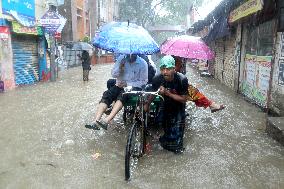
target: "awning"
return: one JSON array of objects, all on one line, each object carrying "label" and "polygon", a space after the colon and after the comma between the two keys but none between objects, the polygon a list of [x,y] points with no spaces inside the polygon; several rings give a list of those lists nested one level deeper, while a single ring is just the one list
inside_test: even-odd
[{"label": "awning", "polygon": [[204,36],[204,40],[208,42],[220,38],[224,37],[230,34],[230,28],[227,21],[227,17],[225,16],[221,16],[213,25],[212,29],[208,32],[210,33],[205,37]]},{"label": "awning", "polygon": [[16,11],[10,10],[9,13],[3,14],[4,18],[5,18],[10,21],[11,21],[15,19],[17,21],[22,25],[26,27],[35,27],[35,18],[33,17],[27,16],[20,14],[19,15]]}]

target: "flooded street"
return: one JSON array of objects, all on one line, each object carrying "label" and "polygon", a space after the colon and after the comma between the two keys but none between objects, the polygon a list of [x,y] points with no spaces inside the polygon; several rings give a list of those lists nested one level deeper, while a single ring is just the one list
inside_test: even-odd
[{"label": "flooded street", "polygon": [[87,84],[82,82],[82,67],[69,69],[60,73],[60,77],[56,82],[41,83],[31,86],[19,87],[15,90],[0,94],[0,125],[1,129],[0,138],[0,188],[6,189],[25,188],[40,188],[44,189],[65,188],[93,188],[97,189],[108,188],[139,188],[143,189],[186,188],[264,188],[279,189],[284,188],[284,148],[265,134],[266,115],[257,107],[247,102],[241,97],[217,81],[209,78],[202,78],[189,67],[187,75],[190,81],[194,84],[212,100],[223,103],[227,106],[225,110],[212,114],[209,109],[193,108],[189,117],[184,142],[186,150],[183,154],[179,155],[163,150],[159,145],[156,138],[151,141],[150,152],[141,158],[133,179],[129,182],[124,181],[124,157],[126,141],[127,129],[121,126],[122,119],[121,114],[116,118],[108,130],[93,131],[85,128],[84,124],[93,122],[96,108],[103,92],[106,88],[106,82],[109,77],[112,64],[93,65],[90,75],[90,80]]}]

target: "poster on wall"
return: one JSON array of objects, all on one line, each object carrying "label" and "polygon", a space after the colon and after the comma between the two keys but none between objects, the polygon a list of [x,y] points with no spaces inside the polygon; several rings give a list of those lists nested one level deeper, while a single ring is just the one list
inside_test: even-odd
[{"label": "poster on wall", "polygon": [[284,86],[284,60],[282,59],[280,59],[279,62],[279,73],[278,80],[278,84]]},{"label": "poster on wall", "polygon": [[246,59],[247,60],[246,63],[246,71],[247,81],[249,85],[253,86],[255,82],[255,79],[256,63],[254,59],[256,58],[253,56],[251,56]]},{"label": "poster on wall", "polygon": [[263,107],[267,107],[267,99],[269,87],[270,76],[271,66],[272,56],[259,56],[251,55],[247,54],[245,60],[244,81],[243,79],[242,86],[242,91],[246,96],[254,101],[259,105]]},{"label": "poster on wall", "polygon": [[266,105],[267,101],[268,92],[269,88],[270,74],[271,70],[271,66],[272,56],[259,56],[257,57],[258,71],[258,76],[255,78],[259,81],[256,84],[256,92],[255,96],[254,96],[257,101],[258,102],[262,105]]},{"label": "poster on wall", "polygon": [[242,90],[243,94],[252,99],[253,98],[252,93],[253,95],[253,88],[255,81],[255,76],[256,66],[255,62],[256,56],[248,54],[247,54],[245,58],[245,66],[243,74],[244,76],[242,84]]}]

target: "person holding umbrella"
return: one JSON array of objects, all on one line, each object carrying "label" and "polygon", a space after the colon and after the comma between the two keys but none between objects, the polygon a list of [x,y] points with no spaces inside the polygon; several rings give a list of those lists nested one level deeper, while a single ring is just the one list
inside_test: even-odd
[{"label": "person holding umbrella", "polygon": [[[146,61],[135,54],[122,55],[119,57],[112,70],[112,77],[116,78],[116,84],[104,92],[99,104],[96,114],[95,123],[91,125],[87,124],[85,127],[90,129],[99,130],[101,126],[103,129],[107,130],[108,125],[118,112],[122,109],[124,100],[125,100],[122,95],[123,91],[124,91],[124,87],[129,86],[133,87],[133,90],[137,91],[138,90],[142,90],[142,87],[147,84],[148,80],[148,67]],[[111,112],[105,119],[101,119],[103,114],[106,110],[113,102],[115,101]]]},{"label": "person holding umbrella", "polygon": [[[106,130],[109,123],[123,106],[124,99],[122,97],[123,87],[129,86],[134,87],[134,90],[141,90],[142,86],[147,84],[148,80],[148,67],[146,61],[137,55],[145,54],[149,55],[160,51],[158,44],[154,40],[148,32],[142,27],[129,22],[112,22],[105,25],[101,28],[99,33],[93,38],[92,42],[95,47],[109,51],[118,54],[125,54],[118,57],[116,62],[112,70],[112,75],[116,80],[116,84],[105,92],[104,93],[97,110],[95,121],[94,125],[85,125],[85,127],[93,129],[100,129],[99,125]],[[103,120],[101,118],[103,114],[113,101],[116,101],[110,114]]]},{"label": "person holding umbrella", "polygon": [[91,62],[89,54],[87,50],[83,50],[82,53],[81,57],[80,55],[78,55],[80,58],[82,62],[83,74],[83,81],[89,81],[89,72],[91,69]]}]

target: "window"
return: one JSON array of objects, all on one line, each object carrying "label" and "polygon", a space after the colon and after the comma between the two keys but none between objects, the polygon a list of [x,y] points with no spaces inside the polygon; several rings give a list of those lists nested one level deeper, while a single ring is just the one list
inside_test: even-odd
[{"label": "window", "polygon": [[273,40],[273,26],[274,22],[272,21],[268,21],[256,27],[254,26],[248,26],[248,38],[246,48],[246,53],[248,54],[260,56],[272,56]]}]

